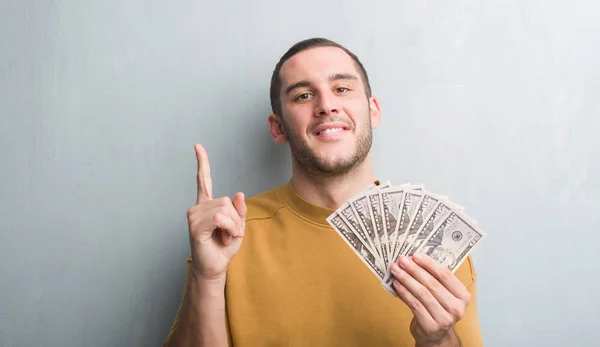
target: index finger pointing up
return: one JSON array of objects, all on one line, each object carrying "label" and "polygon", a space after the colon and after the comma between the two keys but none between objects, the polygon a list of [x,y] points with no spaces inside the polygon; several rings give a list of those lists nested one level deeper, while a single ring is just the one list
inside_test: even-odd
[{"label": "index finger pointing up", "polygon": [[203,201],[212,200],[212,182],[208,157],[207,153],[203,146],[197,143],[194,147],[196,153],[198,165],[197,181],[198,195],[197,200],[197,204]]}]

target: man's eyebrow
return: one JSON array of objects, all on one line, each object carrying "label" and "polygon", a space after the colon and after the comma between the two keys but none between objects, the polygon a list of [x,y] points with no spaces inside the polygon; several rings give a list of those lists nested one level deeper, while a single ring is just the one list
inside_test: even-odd
[{"label": "man's eyebrow", "polygon": [[307,87],[310,86],[310,82],[309,82],[305,80],[304,81],[300,81],[291,85],[286,88],[285,93],[286,95],[293,91],[295,89],[303,87]]},{"label": "man's eyebrow", "polygon": [[358,77],[354,75],[350,74],[342,73],[338,73],[336,74],[332,74],[329,78],[330,81],[341,80],[358,80]]},{"label": "man's eyebrow", "polygon": [[[330,74],[329,81],[344,80],[353,80],[357,81],[358,77],[354,75],[345,73],[336,73],[331,75]],[[312,84],[308,81],[305,80],[294,83],[286,88],[285,93],[286,95],[293,91],[295,89],[303,87],[307,87],[311,85]]]}]

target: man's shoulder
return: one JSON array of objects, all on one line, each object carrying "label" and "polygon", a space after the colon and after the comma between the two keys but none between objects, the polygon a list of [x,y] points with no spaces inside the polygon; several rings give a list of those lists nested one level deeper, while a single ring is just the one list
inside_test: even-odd
[{"label": "man's shoulder", "polygon": [[280,191],[284,185],[280,185],[269,190],[260,193],[250,198],[246,199],[247,210],[246,221],[247,222],[258,220],[271,218],[277,211],[285,206],[281,197]]}]

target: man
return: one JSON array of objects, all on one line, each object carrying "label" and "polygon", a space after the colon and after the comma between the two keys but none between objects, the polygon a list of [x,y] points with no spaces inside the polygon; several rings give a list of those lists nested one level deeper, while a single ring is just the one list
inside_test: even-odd
[{"label": "man", "polygon": [[356,56],[343,47],[329,40],[316,38],[297,43],[283,56],[273,72],[270,95],[273,112],[268,118],[268,126],[276,144],[289,143],[292,156],[292,174],[289,182],[245,201],[244,194],[238,193],[232,198],[213,199],[211,177],[207,153],[200,144],[195,146],[198,164],[198,203],[188,210],[191,255],[188,259],[188,272],[182,303],[164,346],[398,346],[483,346],[477,317],[475,276],[470,257],[454,274],[421,253],[402,258],[390,268],[395,277],[394,286],[401,300],[389,294],[325,220],[343,203],[370,184],[377,183],[373,171],[371,154],[372,130],[380,124],[380,108],[377,98],[372,96],[366,71]]}]

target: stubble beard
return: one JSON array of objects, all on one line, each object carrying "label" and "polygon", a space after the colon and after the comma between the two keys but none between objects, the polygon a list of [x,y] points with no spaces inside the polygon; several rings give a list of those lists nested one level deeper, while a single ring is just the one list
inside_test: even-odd
[{"label": "stubble beard", "polygon": [[372,145],[372,133],[370,117],[367,117],[368,120],[366,125],[357,138],[353,149],[351,155],[343,158],[338,158],[334,161],[330,161],[325,158],[320,158],[308,145],[303,139],[288,128],[284,121],[283,126],[288,138],[289,143],[293,159],[297,162],[299,167],[308,175],[316,179],[342,177],[348,175],[355,168],[362,164],[368,155]]}]

